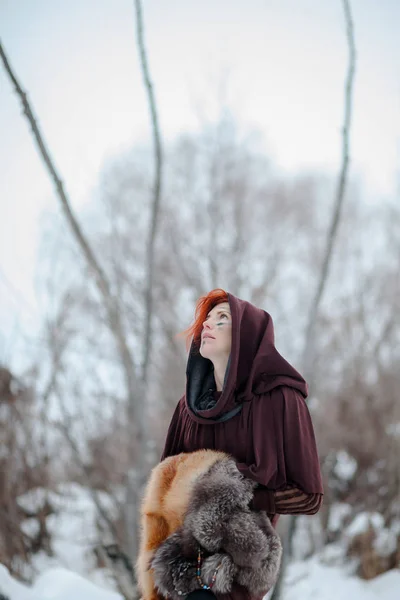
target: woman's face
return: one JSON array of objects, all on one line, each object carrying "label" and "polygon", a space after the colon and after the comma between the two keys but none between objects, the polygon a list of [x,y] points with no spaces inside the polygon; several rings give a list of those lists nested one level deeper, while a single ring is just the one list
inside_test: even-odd
[{"label": "woman's face", "polygon": [[201,336],[200,354],[213,362],[217,360],[228,359],[231,351],[232,325],[232,319],[228,301],[215,306],[209,313],[203,324],[203,328]]}]

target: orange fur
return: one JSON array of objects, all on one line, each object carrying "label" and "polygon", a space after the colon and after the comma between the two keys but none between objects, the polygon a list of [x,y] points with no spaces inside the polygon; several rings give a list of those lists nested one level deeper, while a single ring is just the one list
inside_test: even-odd
[{"label": "orange fur", "polygon": [[202,450],[195,452],[169,457],[153,469],[146,488],[141,508],[141,540],[139,554],[136,566],[137,577],[143,600],[161,600],[162,598],[155,589],[151,570],[149,564],[156,550],[167,537],[178,529],[183,523],[193,487],[198,477],[208,470],[216,461],[227,457],[226,453],[210,450]]}]

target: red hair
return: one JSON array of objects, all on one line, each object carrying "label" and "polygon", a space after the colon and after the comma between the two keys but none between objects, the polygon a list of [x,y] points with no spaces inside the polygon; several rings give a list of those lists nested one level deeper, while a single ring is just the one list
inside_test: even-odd
[{"label": "red hair", "polygon": [[183,331],[181,335],[185,336],[187,346],[189,347],[192,337],[195,342],[200,342],[201,333],[203,328],[203,324],[206,319],[209,312],[217,305],[224,302],[228,302],[228,293],[222,289],[217,288],[211,291],[206,295],[199,298],[196,304],[195,315],[195,319],[193,323],[190,327]]}]

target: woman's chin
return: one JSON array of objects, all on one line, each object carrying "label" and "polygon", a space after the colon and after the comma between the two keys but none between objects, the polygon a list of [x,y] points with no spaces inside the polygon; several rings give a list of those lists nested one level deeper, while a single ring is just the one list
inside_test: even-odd
[{"label": "woman's chin", "polygon": [[207,359],[211,360],[211,353],[206,350],[208,349],[204,348],[200,348],[200,353],[202,357]]}]

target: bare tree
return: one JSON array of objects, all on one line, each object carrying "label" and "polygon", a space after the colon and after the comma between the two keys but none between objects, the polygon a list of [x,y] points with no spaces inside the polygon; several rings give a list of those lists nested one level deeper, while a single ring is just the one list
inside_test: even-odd
[{"label": "bare tree", "polygon": [[162,187],[163,157],[157,107],[152,83],[150,77],[147,56],[145,49],[143,35],[143,22],[141,0],[135,0],[137,32],[137,40],[140,56],[144,84],[147,92],[152,127],[155,161],[155,177],[153,187],[153,194],[147,250],[146,254],[147,264],[146,274],[147,278],[145,296],[146,315],[145,320],[144,350],[142,368],[142,378],[144,385],[144,390],[147,390],[147,383],[149,363],[151,354],[152,334],[153,296],[153,291],[155,275],[155,251],[156,237],[159,219],[158,220]]},{"label": "bare tree", "polygon": [[[93,276],[104,305],[110,329],[114,337],[124,374],[129,406],[129,419],[138,439],[143,443],[143,430],[139,418],[135,423],[134,414],[134,406],[140,406],[140,387],[136,372],[134,360],[127,342],[118,307],[118,301],[113,295],[106,275],[94,254],[72,210],[70,202],[61,179],[57,172],[35,118],[26,94],[19,83],[11,67],[3,48],[0,43],[0,53],[6,70],[22,103],[25,115],[32,129],[34,139],[38,147],[41,156],[53,181],[67,221]],[[137,500],[133,505],[128,505],[129,517],[127,527],[131,536],[137,533],[131,534],[137,530],[136,517],[132,514],[136,512],[139,501],[138,495]],[[135,557],[135,549],[132,540],[128,545],[128,553]]]},{"label": "bare tree", "polygon": [[[22,378],[18,377],[5,366],[0,364],[0,445],[1,449],[0,460],[0,563],[6,565],[13,574],[26,579],[30,576],[29,568],[30,558],[37,545],[44,547],[46,543],[47,533],[43,527],[43,514],[33,506],[30,516],[26,514],[16,500],[32,488],[40,485],[47,486],[49,473],[46,452],[39,434],[37,416],[35,412],[35,392]],[[22,524],[26,517],[36,518],[40,526],[35,536],[27,536]]]},{"label": "bare tree", "polygon": [[[147,433],[144,396],[146,389],[148,365],[150,359],[151,345],[152,302],[154,278],[154,257],[161,189],[162,163],[161,145],[157,114],[153,91],[150,79],[143,39],[143,20],[140,0],[136,0],[137,31],[139,48],[144,80],[147,89],[152,120],[156,160],[155,179],[147,252],[146,319],[146,325],[144,341],[144,352],[141,377],[137,377],[137,366],[129,346],[120,315],[118,299],[113,293],[108,279],[89,243],[73,211],[62,181],[56,169],[27,97],[18,80],[0,42],[0,54],[6,71],[22,104],[25,115],[31,127],[34,139],[54,185],[67,221],[97,286],[107,317],[108,325],[114,337],[124,375],[127,394],[128,421],[139,447],[138,455],[131,454],[132,466],[128,474],[127,489],[127,552],[134,561],[138,545],[138,534],[137,511],[140,500],[141,487],[146,477]],[[136,470],[132,469],[136,460]]]},{"label": "bare tree", "polygon": [[[354,79],[356,64],[356,54],[354,36],[354,27],[349,0],[342,0],[345,15],[346,33],[349,52],[349,58],[345,89],[344,114],[344,120],[342,130],[342,161],[334,204],[332,218],[327,238],[325,253],[315,295],[310,308],[305,338],[305,342],[302,359],[303,371],[309,383],[311,390],[313,383],[313,363],[315,355],[315,349],[316,329],[321,301],[327,282],[334,246],[336,241],[342,208],[346,189],[349,161],[349,154],[352,108]],[[282,566],[278,580],[270,600],[280,600],[282,593],[282,584],[287,564],[291,556],[291,546],[296,520],[292,515],[288,520],[288,525]]]},{"label": "bare tree", "polygon": [[354,27],[349,0],[342,0],[345,14],[346,34],[349,52],[349,61],[345,89],[344,112],[344,120],[342,128],[342,162],[338,180],[331,223],[327,237],[327,242],[320,274],[315,295],[310,309],[305,339],[305,346],[303,354],[303,369],[307,379],[312,386],[312,366],[315,353],[315,340],[319,309],[328,278],[330,265],[337,235],[346,188],[349,164],[349,153],[351,126],[353,94],[354,79],[356,66],[356,53],[354,37]]}]

